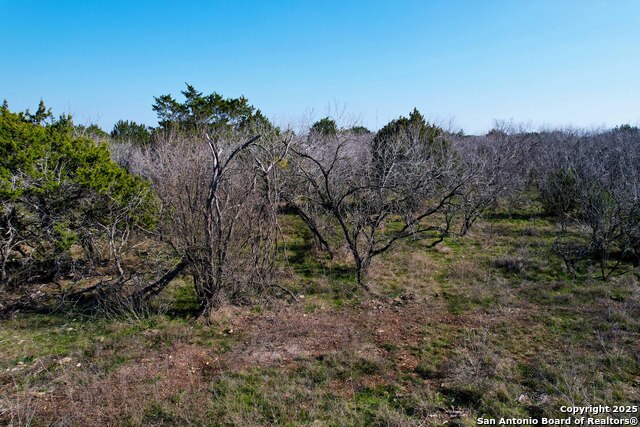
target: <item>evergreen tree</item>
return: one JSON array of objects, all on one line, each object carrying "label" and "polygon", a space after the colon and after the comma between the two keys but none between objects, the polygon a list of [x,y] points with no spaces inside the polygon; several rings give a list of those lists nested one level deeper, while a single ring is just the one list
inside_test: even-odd
[{"label": "evergreen tree", "polygon": [[368,134],[372,133],[369,129],[363,126],[354,126],[349,129],[349,130],[351,133],[361,135]]},{"label": "evergreen tree", "polygon": [[130,121],[119,120],[114,126],[110,136],[117,142],[127,142],[139,146],[144,146],[150,144],[152,139],[150,128],[145,125]]},{"label": "evergreen tree", "polygon": [[415,107],[408,118],[403,116],[390,122],[377,132],[372,141],[372,152],[373,160],[372,167],[382,180],[387,171],[387,165],[392,164],[392,157],[402,159],[417,146],[424,152],[437,159],[444,155],[444,151],[448,149],[450,144],[445,137],[443,129],[427,122],[422,114]]},{"label": "evergreen tree", "polygon": [[311,126],[310,133],[325,136],[333,136],[337,135],[338,131],[337,125],[335,121],[329,117],[326,117],[316,122]]},{"label": "evergreen tree", "polygon": [[158,115],[160,129],[176,131],[187,134],[201,134],[215,131],[247,128],[252,125],[271,126],[268,120],[259,110],[249,104],[248,99],[243,96],[239,98],[225,98],[220,94],[214,92],[208,95],[196,90],[192,85],[187,84],[187,89],[181,92],[185,99],[185,102],[179,102],[170,95],[164,95],[156,97],[152,108]]},{"label": "evergreen tree", "polygon": [[30,248],[28,257],[18,264],[11,276],[16,283],[22,283],[19,271],[31,271],[28,276],[52,279],[57,275],[64,273],[64,266],[76,263],[77,259],[71,257],[71,246],[77,244],[84,248],[85,256],[92,257],[92,242],[104,235],[106,229],[111,229],[112,236],[134,225],[149,227],[155,222],[149,185],[139,177],[131,175],[112,161],[107,145],[82,137],[77,137],[70,116],[61,116],[59,120],[46,125],[36,124],[46,117],[51,117],[50,111],[41,107],[35,114],[15,114],[6,109],[0,110],[0,249],[0,273],[6,278],[9,252],[17,243]]},{"label": "evergreen tree", "polygon": [[44,124],[48,120],[53,119],[53,115],[50,108],[46,108],[43,100],[41,99],[37,110],[35,114],[31,114],[28,108],[24,113],[20,114],[23,119],[28,122],[34,124]]},{"label": "evergreen tree", "polygon": [[91,124],[87,126],[81,125],[76,125],[74,130],[76,135],[85,137],[91,139],[95,141],[103,141],[109,139],[109,134],[107,133],[101,128],[96,124]]}]

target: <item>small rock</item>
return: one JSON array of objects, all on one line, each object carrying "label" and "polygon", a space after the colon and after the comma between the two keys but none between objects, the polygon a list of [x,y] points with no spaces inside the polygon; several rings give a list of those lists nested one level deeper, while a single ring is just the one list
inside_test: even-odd
[{"label": "small rock", "polygon": [[58,361],[57,363],[61,365],[63,365],[71,362],[72,360],[72,358],[67,356],[59,360]]}]

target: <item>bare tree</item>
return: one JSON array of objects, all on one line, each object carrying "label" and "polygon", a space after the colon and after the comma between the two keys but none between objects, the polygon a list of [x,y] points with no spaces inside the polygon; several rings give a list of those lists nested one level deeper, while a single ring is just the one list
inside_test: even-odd
[{"label": "bare tree", "polygon": [[[145,233],[149,230],[144,229],[134,221],[132,217],[139,207],[144,204],[148,197],[149,190],[145,188],[138,194],[128,200],[126,204],[120,204],[107,195],[107,203],[103,203],[103,218],[96,218],[94,227],[100,230],[100,238],[106,238],[109,250],[109,254],[115,265],[121,279],[125,277],[125,272],[123,268],[122,261],[123,254],[129,250],[129,244],[132,233],[137,229]],[[87,232],[86,237],[93,237],[93,233]]]},{"label": "bare tree", "polygon": [[499,201],[510,198],[524,190],[527,183],[528,160],[529,154],[535,146],[537,142],[535,135],[526,134],[515,129],[511,124],[499,123],[494,130],[485,136],[475,136],[467,137],[457,135],[453,136],[453,144],[463,166],[460,170],[467,178],[465,184],[460,190],[455,200],[455,209],[461,217],[461,223],[460,234],[465,235],[480,216],[487,210],[495,207]]},{"label": "bare tree", "polygon": [[639,250],[638,238],[640,231],[640,159],[639,155],[640,133],[637,128],[623,127],[612,130],[588,131],[571,130],[547,132],[542,135],[542,144],[535,157],[535,176],[542,200],[550,214],[556,215],[561,221],[577,227],[587,239],[588,246],[580,249],[578,242],[567,241],[566,236],[562,236],[563,243],[556,242],[555,248],[569,265],[577,261],[576,257],[590,256],[598,260],[601,279],[605,279],[618,270],[624,261],[630,258],[637,266]]},{"label": "bare tree", "polygon": [[182,260],[177,266],[187,268],[193,279],[201,313],[210,311],[227,301],[240,301],[270,285],[278,243],[277,210],[279,202],[279,162],[286,154],[288,145],[274,130],[261,135],[248,136],[241,132],[221,132],[217,134],[205,134],[201,138],[172,135],[157,141],[153,149],[141,151],[140,172],[151,179],[160,199],[162,215],[159,236],[168,243]]},{"label": "bare tree", "polygon": [[431,247],[442,241],[449,231],[452,218],[447,215],[447,208],[467,178],[456,170],[458,163],[448,144],[438,137],[436,143],[426,146],[420,126],[412,126],[377,141],[379,147],[373,150],[373,135],[342,132],[332,135],[314,133],[298,139],[292,148],[291,175],[301,184],[297,187],[305,191],[289,199],[318,238],[325,241],[322,230],[306,219],[319,216],[309,210],[315,209],[340,232],[354,259],[356,280],[367,289],[366,273],[374,258],[390,249],[399,241],[406,238],[429,239]]}]

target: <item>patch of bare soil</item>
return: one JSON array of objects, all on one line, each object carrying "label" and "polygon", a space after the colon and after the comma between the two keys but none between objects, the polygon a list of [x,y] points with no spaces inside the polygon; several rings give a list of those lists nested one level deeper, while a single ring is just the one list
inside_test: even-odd
[{"label": "patch of bare soil", "polygon": [[298,360],[317,357],[341,350],[357,348],[365,339],[366,331],[362,329],[353,315],[341,316],[334,312],[328,311],[321,311],[314,313],[305,313],[290,307],[277,313],[271,313],[258,317],[248,317],[237,319],[235,323],[237,329],[241,331],[246,338],[240,346],[232,351],[227,359],[231,369],[245,369],[256,366],[285,365]]},{"label": "patch of bare soil", "polygon": [[[237,318],[233,323],[235,328],[243,333],[244,342],[238,346],[226,357],[229,369],[245,369],[258,366],[284,366],[304,359],[324,357],[336,352],[370,352],[374,348],[383,344],[406,348],[418,343],[423,338],[425,325],[434,322],[452,324],[474,324],[480,326],[483,322],[483,316],[452,316],[421,301],[416,301],[411,297],[404,297],[382,303],[373,299],[352,309],[334,310],[318,310],[312,313],[306,313],[296,306],[285,309],[275,313]],[[414,357],[405,352],[399,352],[400,366],[404,365],[409,369],[413,369],[417,363]]]}]

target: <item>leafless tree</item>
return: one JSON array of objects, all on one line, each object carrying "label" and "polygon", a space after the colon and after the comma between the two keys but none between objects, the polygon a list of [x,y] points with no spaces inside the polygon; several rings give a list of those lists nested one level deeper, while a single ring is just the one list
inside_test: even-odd
[{"label": "leafless tree", "polygon": [[[136,231],[136,228],[141,229],[131,217],[133,212],[137,211],[139,207],[145,203],[149,190],[145,189],[123,205],[107,196],[109,202],[103,204],[103,218],[96,219],[94,227],[101,231],[99,237],[104,238],[107,242],[110,256],[114,263],[121,279],[126,275],[122,265],[122,255],[129,249],[128,245],[132,233]],[[87,237],[92,237],[94,233],[86,233]],[[145,232],[148,230],[139,230]]]},{"label": "leafless tree", "polygon": [[465,235],[480,216],[490,208],[495,208],[499,201],[513,198],[517,194],[523,191],[527,183],[529,154],[538,142],[535,135],[526,134],[509,123],[498,123],[495,129],[486,136],[462,136],[456,135],[452,137],[454,147],[463,165],[459,170],[467,176],[465,184],[460,190],[455,200],[454,208],[459,214],[461,218],[460,234]]},{"label": "leafless tree", "polygon": [[372,136],[341,131],[334,135],[309,134],[299,138],[291,149],[290,173],[303,193],[289,199],[320,241],[328,242],[321,229],[305,218],[316,218],[319,211],[323,220],[328,221],[339,231],[354,259],[356,280],[367,289],[366,273],[374,258],[390,249],[399,241],[407,238],[428,239],[433,247],[449,233],[452,218],[447,213],[447,208],[467,178],[456,170],[459,164],[453,151],[443,140],[427,148],[420,136],[420,128],[410,128],[381,142],[384,148],[376,151],[372,150]]},{"label": "leafless tree", "polygon": [[162,214],[158,235],[171,246],[181,260],[175,268],[187,268],[193,279],[201,313],[209,312],[228,300],[239,301],[269,286],[273,272],[279,236],[276,216],[280,194],[278,186],[281,160],[287,152],[289,142],[276,132],[272,131],[251,136],[237,131],[186,138],[174,135],[158,140],[152,149],[141,151],[141,158],[138,162],[139,173],[150,178],[158,194]]},{"label": "leafless tree", "polygon": [[556,249],[565,260],[575,258],[575,254],[594,257],[599,261],[601,279],[605,279],[619,269],[625,259],[631,258],[634,263],[638,265],[640,218],[640,132],[635,128],[624,127],[613,130],[585,131],[570,130],[547,132],[542,135],[543,142],[535,158],[535,175],[542,199],[550,212],[564,221],[583,230],[589,245],[579,251],[575,242],[555,244]]},{"label": "leafless tree", "polygon": [[[638,232],[640,217],[640,157],[638,153],[640,146],[640,134],[628,139],[619,138],[614,132],[603,132],[582,143],[575,160],[580,211],[580,221],[588,227],[590,232],[590,243],[592,251],[599,255],[601,275],[604,280],[615,271],[623,260],[629,256],[633,257],[637,265]],[[610,265],[609,261],[612,254],[617,254],[614,264]]]}]

